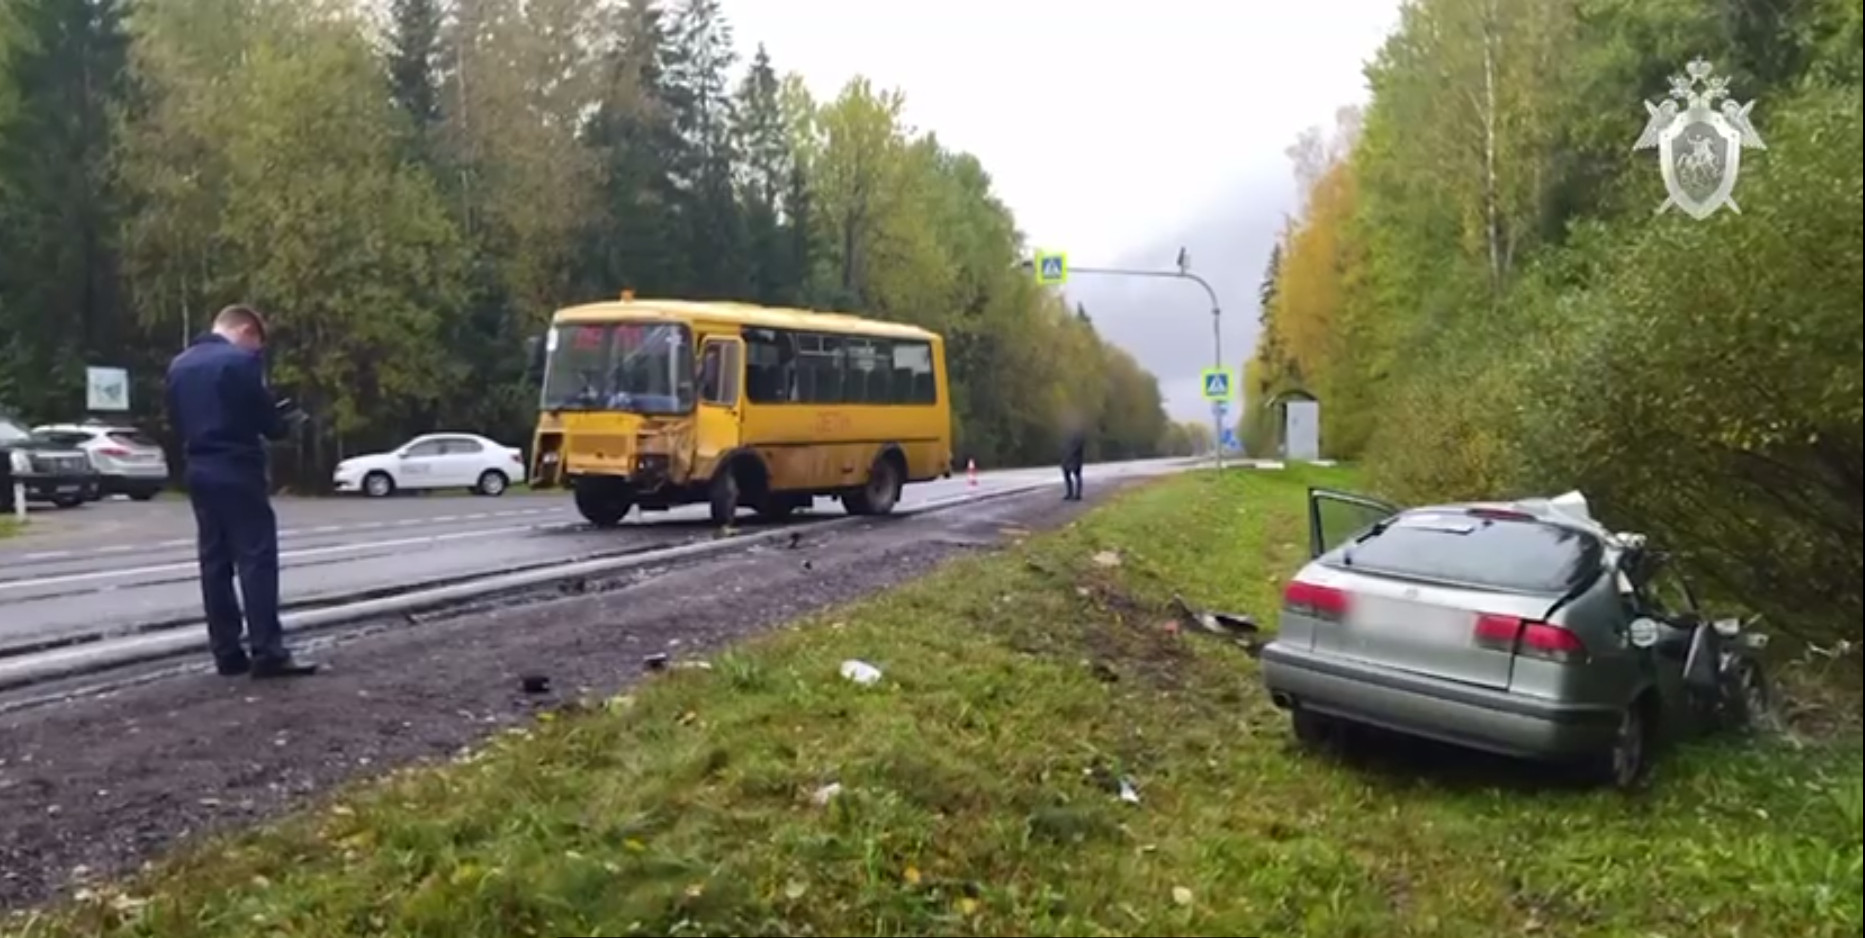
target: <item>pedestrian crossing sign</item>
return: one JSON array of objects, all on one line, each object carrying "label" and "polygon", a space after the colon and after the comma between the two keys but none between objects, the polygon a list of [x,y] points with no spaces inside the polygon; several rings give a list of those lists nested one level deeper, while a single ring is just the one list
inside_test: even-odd
[{"label": "pedestrian crossing sign", "polygon": [[1037,252],[1034,264],[1037,282],[1044,286],[1059,286],[1065,284],[1067,279],[1067,266],[1066,253]]},{"label": "pedestrian crossing sign", "polygon": [[1202,374],[1203,397],[1209,402],[1229,402],[1232,398],[1233,383],[1231,370],[1226,368],[1210,368],[1204,370]]}]

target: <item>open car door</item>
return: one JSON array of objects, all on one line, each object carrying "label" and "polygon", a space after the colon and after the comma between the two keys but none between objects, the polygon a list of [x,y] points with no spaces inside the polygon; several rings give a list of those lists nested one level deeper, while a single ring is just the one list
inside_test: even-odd
[{"label": "open car door", "polygon": [[1308,494],[1309,531],[1311,559],[1319,557],[1378,523],[1396,516],[1403,509],[1372,497],[1311,487]]}]

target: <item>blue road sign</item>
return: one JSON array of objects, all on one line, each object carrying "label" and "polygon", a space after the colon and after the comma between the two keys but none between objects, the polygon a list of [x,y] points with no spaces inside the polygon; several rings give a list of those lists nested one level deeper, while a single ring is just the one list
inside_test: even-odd
[{"label": "blue road sign", "polygon": [[1036,279],[1039,284],[1047,286],[1059,286],[1066,283],[1068,270],[1066,254],[1058,252],[1054,253],[1039,252],[1036,257]]},{"label": "blue road sign", "polygon": [[1203,395],[1207,400],[1215,402],[1228,402],[1232,396],[1232,372],[1226,368],[1212,368],[1203,370],[1202,379]]}]

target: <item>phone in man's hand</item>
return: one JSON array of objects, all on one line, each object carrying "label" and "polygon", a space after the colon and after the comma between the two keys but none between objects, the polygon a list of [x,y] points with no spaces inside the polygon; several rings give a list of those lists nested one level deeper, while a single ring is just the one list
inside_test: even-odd
[{"label": "phone in man's hand", "polygon": [[275,411],[282,420],[289,424],[297,424],[307,420],[308,416],[294,399],[287,397],[276,399],[274,406]]}]

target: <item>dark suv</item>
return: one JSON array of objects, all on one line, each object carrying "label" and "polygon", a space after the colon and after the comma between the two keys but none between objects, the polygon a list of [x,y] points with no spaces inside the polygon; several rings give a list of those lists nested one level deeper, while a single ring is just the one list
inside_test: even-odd
[{"label": "dark suv", "polygon": [[26,500],[48,502],[62,508],[74,507],[97,497],[101,480],[85,453],[35,436],[19,421],[0,412],[0,507],[12,511],[16,488],[23,488]]}]

